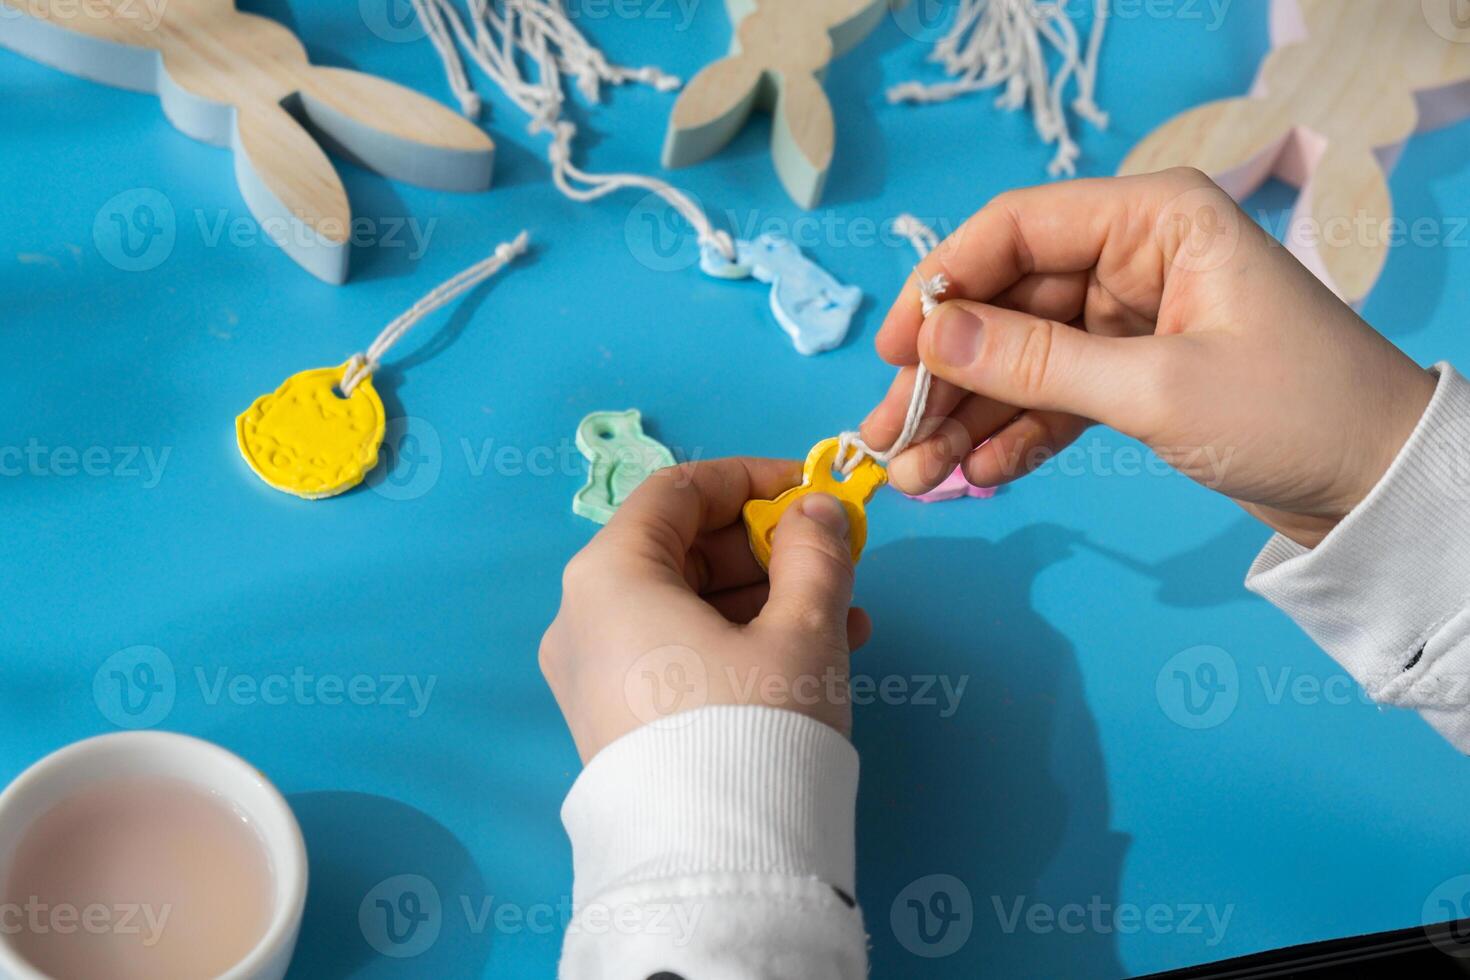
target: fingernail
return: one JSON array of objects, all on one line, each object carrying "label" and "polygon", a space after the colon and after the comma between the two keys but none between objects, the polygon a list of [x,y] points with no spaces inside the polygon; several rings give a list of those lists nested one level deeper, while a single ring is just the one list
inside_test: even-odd
[{"label": "fingernail", "polygon": [[848,532],[848,519],[844,508],[836,498],[828,494],[814,493],[802,497],[801,508],[803,515],[815,521],[834,533],[844,537]]},{"label": "fingernail", "polygon": [[951,305],[939,316],[933,327],[934,334],[931,344],[931,349],[939,360],[952,366],[961,367],[971,364],[978,355],[981,336],[982,320],[962,307]]}]

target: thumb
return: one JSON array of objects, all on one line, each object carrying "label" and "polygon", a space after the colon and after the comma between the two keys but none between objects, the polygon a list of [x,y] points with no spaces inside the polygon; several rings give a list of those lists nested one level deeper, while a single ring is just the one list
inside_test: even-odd
[{"label": "thumb", "polygon": [[956,301],[943,304],[924,324],[917,344],[921,359],[934,375],[975,393],[1018,408],[1060,412],[1099,421],[1133,436],[1152,428],[1156,421],[1147,417],[1161,350],[1152,337],[1118,338],[1095,335],[1059,322],[982,303]]},{"label": "thumb", "polygon": [[849,537],[849,519],[842,504],[833,496],[814,492],[804,496],[785,512],[776,530],[769,570],[770,597],[760,619],[796,629],[843,638],[853,590],[854,574]]}]

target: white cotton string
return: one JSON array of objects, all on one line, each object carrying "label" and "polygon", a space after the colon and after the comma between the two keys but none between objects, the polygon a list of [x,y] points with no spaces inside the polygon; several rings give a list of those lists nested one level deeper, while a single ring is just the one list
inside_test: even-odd
[{"label": "white cotton string", "polygon": [[427,294],[384,328],[366,352],[355,354],[350,360],[340,387],[344,395],[350,395],[361,382],[376,371],[382,358],[408,331],[425,317],[491,277],[527,251],[529,244],[529,233],[523,230],[513,241],[499,245],[491,256],[462,271]]},{"label": "white cotton string", "polygon": [[[888,91],[889,102],[938,103],[977,91],[1003,88],[995,104],[1011,112],[1029,104],[1041,139],[1058,147],[1048,169],[1052,176],[1075,174],[1075,162],[1080,153],[1063,104],[1063,93],[1075,77],[1078,93],[1071,108],[1097,128],[1106,128],[1108,119],[1095,102],[1098,62],[1109,15],[1109,0],[1094,0],[1091,34],[1085,47],[1066,9],[1066,0],[960,0],[954,23],[929,56],[955,80],[928,85],[912,81],[895,86]],[[1050,74],[1046,44],[1062,57],[1054,76]]]},{"label": "white cotton string", "polygon": [[[549,151],[554,181],[559,190],[569,198],[581,202],[590,202],[625,188],[639,188],[659,195],[694,227],[699,243],[713,245],[729,262],[736,259],[734,241],[728,233],[715,229],[702,209],[688,196],[671,185],[658,179],[636,174],[591,175],[580,170],[570,160],[571,144],[576,132],[574,125],[563,121],[556,124],[556,134]],[[588,186],[579,188],[573,185],[572,180]]]},{"label": "white cotton string", "polygon": [[[888,450],[879,452],[871,448],[857,431],[844,432],[839,436],[838,465],[844,475],[849,474],[867,457],[885,465],[909,448],[916,439],[925,416],[932,378],[930,371],[921,361],[916,370],[913,389],[902,430]],[[935,232],[914,216],[905,214],[894,220],[894,231],[912,243],[921,260],[938,247],[939,239]],[[927,318],[940,304],[950,284],[944,275],[938,274],[932,277],[918,279],[923,315]]]},{"label": "white cotton string", "polygon": [[[566,97],[561,76],[573,77],[578,90],[590,103],[600,100],[602,84],[641,83],[664,92],[679,88],[681,81],[651,66],[632,68],[611,64],[569,20],[559,0],[468,0],[471,28],[467,28],[452,0],[414,0],[415,9],[444,65],[451,89],[466,107],[460,81],[465,77],[459,48],[529,117],[531,133],[551,132],[548,155],[556,188],[573,201],[592,202],[622,189],[640,189],[658,195],[691,224],[701,245],[711,246],[731,262],[737,257],[732,236],[714,228],[705,212],[686,194],[658,178],[629,173],[591,174],[572,163],[572,145],[578,132],[576,126],[562,117]],[[535,79],[522,72],[522,59],[535,67]]]},{"label": "white cotton string", "polygon": [[439,9],[429,0],[412,0],[412,5],[425,30],[427,36],[438,52],[445,66],[447,78],[453,93],[459,102],[464,115],[472,119],[478,119],[482,108],[481,100],[470,85],[461,61],[454,52],[452,39]]}]

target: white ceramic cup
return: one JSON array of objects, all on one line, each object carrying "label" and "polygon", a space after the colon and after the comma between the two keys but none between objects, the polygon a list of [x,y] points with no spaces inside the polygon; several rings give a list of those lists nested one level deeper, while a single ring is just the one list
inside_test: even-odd
[{"label": "white ceramic cup", "polygon": [[[306,851],[299,825],[284,798],[262,774],[239,757],[210,742],[178,734],[154,731],[137,731],[105,735],[77,742],[48,755],[20,774],[0,796],[0,883],[5,879],[17,847],[34,820],[70,796],[101,781],[130,777],[169,777],[186,781],[231,803],[250,818],[268,852],[274,875],[273,910],[264,935],[243,959],[220,976],[219,980],[280,980],[286,971],[295,948],[306,897],[308,872]],[[20,956],[0,934],[0,980],[48,980]]]}]

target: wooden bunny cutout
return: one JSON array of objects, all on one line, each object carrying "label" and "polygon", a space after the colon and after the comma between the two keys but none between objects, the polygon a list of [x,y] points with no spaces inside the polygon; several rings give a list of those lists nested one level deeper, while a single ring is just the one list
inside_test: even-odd
[{"label": "wooden bunny cutout", "polygon": [[1273,174],[1302,189],[1287,241],[1292,251],[1341,297],[1355,304],[1365,298],[1381,273],[1394,236],[1387,176],[1409,136],[1470,116],[1470,13],[1464,0],[1386,0],[1382,3],[1335,0],[1272,0],[1272,47],[1250,96],[1206,104],[1171,120],[1144,140],[1125,161],[1120,172],[1132,175],[1184,164],[1206,171],[1237,199],[1244,199]]},{"label": "wooden bunny cutout", "polygon": [[296,262],[323,280],[336,284],[346,281],[353,220],[344,187],[318,141],[334,151],[390,178],[444,190],[477,191],[489,187],[495,146],[479,128],[438,103],[389,81],[351,70],[310,65],[300,40],[278,22],[235,10],[233,0],[168,0],[160,6],[128,0],[89,0],[85,3],[39,4],[0,0],[0,44],[31,58],[88,79],[158,95],[170,122],[190,137],[234,149],[238,187],[254,216]]},{"label": "wooden bunny cutout", "polygon": [[736,28],[732,53],[702,70],[686,87],[673,108],[663,155],[664,167],[680,167],[696,163],[718,152],[738,133],[756,107],[773,114],[772,151],[777,173],[790,196],[803,208],[814,208],[821,198],[835,147],[835,126],[831,106],[820,82],[832,58],[847,52],[875,29],[891,0],[727,0],[730,17]]}]

